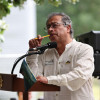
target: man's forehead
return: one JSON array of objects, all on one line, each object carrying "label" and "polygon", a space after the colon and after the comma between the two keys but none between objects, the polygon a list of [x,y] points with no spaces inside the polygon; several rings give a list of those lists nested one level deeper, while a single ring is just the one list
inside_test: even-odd
[{"label": "man's forehead", "polygon": [[48,21],[48,25],[50,23],[57,22],[61,22],[62,16],[59,16],[58,15],[51,17]]}]

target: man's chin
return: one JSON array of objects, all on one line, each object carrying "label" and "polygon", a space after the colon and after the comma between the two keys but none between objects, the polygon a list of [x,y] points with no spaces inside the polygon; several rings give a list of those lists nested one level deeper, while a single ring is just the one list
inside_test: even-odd
[{"label": "man's chin", "polygon": [[50,37],[49,39],[51,40],[49,41],[56,42],[57,38],[56,40],[56,37]]}]

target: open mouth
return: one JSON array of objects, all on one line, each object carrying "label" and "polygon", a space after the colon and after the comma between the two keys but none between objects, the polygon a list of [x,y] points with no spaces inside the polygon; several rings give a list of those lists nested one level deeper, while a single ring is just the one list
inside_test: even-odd
[{"label": "open mouth", "polygon": [[50,34],[50,36],[54,36],[58,34],[55,33],[54,34]]}]

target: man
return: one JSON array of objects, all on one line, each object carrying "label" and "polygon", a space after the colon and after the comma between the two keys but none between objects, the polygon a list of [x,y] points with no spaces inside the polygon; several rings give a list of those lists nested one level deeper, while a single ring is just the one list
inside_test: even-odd
[{"label": "man", "polygon": [[[44,95],[44,100],[94,100],[92,88],[92,74],[94,70],[94,66],[93,49],[92,47],[86,44],[81,43],[76,41],[73,37],[72,23],[70,17],[63,13],[52,13],[48,18],[47,22],[46,23],[46,27],[47,31],[50,36],[50,38],[49,36],[50,41],[54,41],[57,42],[57,48],[55,49],[49,49],[44,52],[44,54],[40,55],[34,55],[27,57],[27,62],[32,70],[37,79],[37,81],[43,82],[43,83],[56,85],[61,87],[61,88],[60,92],[45,92]],[[41,46],[41,42],[43,38],[39,35],[38,34],[38,39],[31,39],[29,42],[29,47],[32,48],[39,46]]]}]

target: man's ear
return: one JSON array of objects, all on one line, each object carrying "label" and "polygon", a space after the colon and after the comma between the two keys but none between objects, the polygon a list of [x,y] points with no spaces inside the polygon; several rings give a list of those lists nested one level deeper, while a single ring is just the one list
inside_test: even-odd
[{"label": "man's ear", "polygon": [[68,25],[66,26],[69,33],[70,33],[71,27],[71,25]]}]

